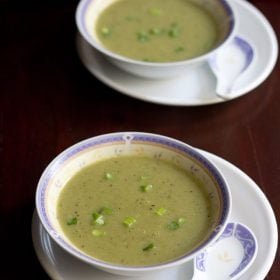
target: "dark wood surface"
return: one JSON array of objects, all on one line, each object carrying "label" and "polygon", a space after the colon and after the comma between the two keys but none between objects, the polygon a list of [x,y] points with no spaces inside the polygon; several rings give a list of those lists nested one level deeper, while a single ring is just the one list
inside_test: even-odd
[{"label": "dark wood surface", "polygon": [[[104,85],[90,74],[80,62],[75,47],[76,28],[74,18],[77,1],[70,0],[32,1],[16,1],[0,0],[0,18],[1,42],[0,46],[1,68],[0,102],[0,205],[1,279],[49,279],[38,261],[33,249],[31,237],[31,220],[35,205],[34,201],[36,186],[42,172],[49,162],[59,153],[71,145],[83,139],[105,133],[119,131],[143,131],[162,134],[173,137],[215,154],[231,162],[245,172],[258,184],[269,200],[278,219],[280,214],[280,72],[278,63],[267,80],[250,93],[240,98],[221,104],[198,107],[176,107],[152,104],[130,98]],[[280,1],[256,0],[252,2],[260,9],[269,20],[279,36],[280,32]],[[278,251],[273,265],[266,279],[275,280],[280,278],[280,257]]]}]

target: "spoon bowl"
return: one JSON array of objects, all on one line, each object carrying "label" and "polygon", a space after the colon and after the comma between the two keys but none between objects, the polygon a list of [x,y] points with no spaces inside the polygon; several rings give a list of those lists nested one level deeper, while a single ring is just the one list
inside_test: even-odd
[{"label": "spoon bowl", "polygon": [[253,232],[246,226],[243,224],[230,222],[232,223],[228,223],[223,233],[215,243],[210,247],[198,255],[196,257],[194,261],[194,274],[192,280],[231,280],[238,279],[249,267],[252,264],[256,257],[258,249],[257,240]]},{"label": "spoon bowl", "polygon": [[252,46],[244,39],[238,36],[232,38],[234,39],[219,51],[214,54],[209,60],[209,65],[217,80],[216,87],[216,94],[223,99],[230,99],[231,94],[238,79],[248,68],[251,65],[254,58],[254,51]]}]

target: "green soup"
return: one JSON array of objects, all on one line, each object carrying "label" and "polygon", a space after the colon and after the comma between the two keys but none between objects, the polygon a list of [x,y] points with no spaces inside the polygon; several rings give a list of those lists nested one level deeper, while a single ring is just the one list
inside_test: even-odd
[{"label": "green soup", "polygon": [[83,169],[72,178],[63,189],[59,197],[57,208],[59,222],[66,235],[75,246],[89,255],[107,262],[126,265],[148,265],[162,263],[180,257],[200,244],[206,237],[217,216],[218,209],[214,210],[211,204],[211,195],[207,193],[202,183],[181,168],[167,161],[146,157],[131,156],[127,157],[123,156],[98,162]]},{"label": "green soup", "polygon": [[96,26],[96,32],[99,39],[105,47],[115,53],[138,60],[156,62],[165,62],[178,61],[196,57],[205,53],[212,49],[218,41],[218,30],[215,21],[210,13],[190,0],[118,0],[105,9],[98,18]]}]

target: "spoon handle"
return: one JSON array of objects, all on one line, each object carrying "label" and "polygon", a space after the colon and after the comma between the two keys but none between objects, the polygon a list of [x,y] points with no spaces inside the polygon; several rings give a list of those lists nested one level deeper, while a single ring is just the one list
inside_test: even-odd
[{"label": "spoon handle", "polygon": [[237,35],[234,39],[217,52],[210,58],[208,63],[213,73],[216,77],[217,82],[216,87],[216,94],[221,98],[226,100],[232,98],[231,94],[235,85],[239,79],[252,63],[254,56],[254,52],[253,48],[247,41]]},{"label": "spoon handle", "polygon": [[226,83],[226,82],[220,79],[217,79],[216,90],[216,95],[223,99],[223,100],[227,100],[231,99],[230,94],[230,93],[232,90],[232,85],[231,87],[230,83]]}]

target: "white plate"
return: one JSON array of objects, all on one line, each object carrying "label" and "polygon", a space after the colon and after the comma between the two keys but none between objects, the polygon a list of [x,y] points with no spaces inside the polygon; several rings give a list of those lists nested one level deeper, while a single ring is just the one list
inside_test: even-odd
[{"label": "white plate", "polygon": [[[216,96],[215,91],[215,85],[216,81],[214,76],[206,63],[191,74],[173,79],[157,80],[140,78],[125,72],[115,67],[96,51],[78,34],[77,39],[77,49],[82,62],[89,71],[96,77],[109,86],[120,92],[132,97],[142,100],[160,104],[190,106],[203,105],[224,102],[225,100]],[[261,12],[248,2],[243,0],[232,0],[238,17],[238,26],[237,34],[247,40],[254,47],[254,61],[242,76],[237,82],[234,89],[229,98],[233,99],[243,95],[249,92],[258,86],[266,79],[273,69],[277,59],[278,53],[278,48],[276,36],[270,24]]]},{"label": "white plate", "polygon": [[[238,221],[246,225],[252,229],[257,238],[259,246],[257,257],[252,265],[240,279],[243,280],[263,280],[269,271],[273,263],[277,248],[278,238],[277,226],[275,216],[270,204],[262,191],[248,176],[235,166],[224,160],[212,154],[202,151],[207,157],[214,162],[223,173],[229,184],[232,194],[233,207],[231,217],[231,221]],[[62,250],[48,235],[41,224],[35,211],[33,216],[32,231],[33,242],[38,257],[42,265],[52,279],[59,280],[120,280],[125,277],[120,276],[115,276],[95,269],[91,266],[81,262]],[[140,277],[126,277],[127,280],[190,280],[192,273],[192,264],[191,262],[176,269],[171,269],[150,277],[138,278]]]}]

